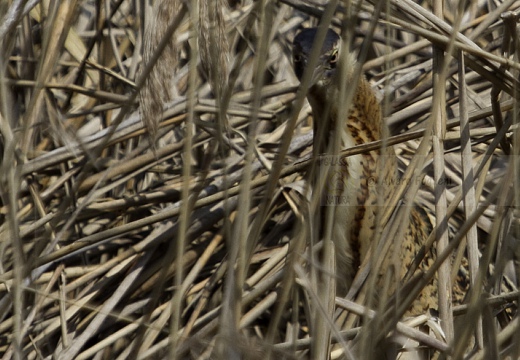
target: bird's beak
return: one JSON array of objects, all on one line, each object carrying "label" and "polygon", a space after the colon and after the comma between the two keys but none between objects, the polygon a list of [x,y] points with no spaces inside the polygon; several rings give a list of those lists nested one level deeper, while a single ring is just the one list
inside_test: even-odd
[{"label": "bird's beak", "polygon": [[322,79],[324,71],[323,72],[323,67],[321,64],[317,64],[319,65],[314,69],[313,74],[311,80],[311,86],[313,86],[315,85]]},{"label": "bird's beak", "polygon": [[331,70],[322,62],[320,62],[316,67],[313,73],[311,82],[311,86],[317,85],[320,86],[327,85],[329,82],[330,78],[330,74],[327,73]]}]

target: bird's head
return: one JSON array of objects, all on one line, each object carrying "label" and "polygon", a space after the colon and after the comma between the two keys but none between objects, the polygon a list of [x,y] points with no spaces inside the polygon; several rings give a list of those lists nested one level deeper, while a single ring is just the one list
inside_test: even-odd
[{"label": "bird's head", "polygon": [[[312,79],[311,86],[326,87],[332,83],[339,62],[340,38],[337,33],[330,29],[328,29],[326,36],[321,49],[317,66],[314,70]],[[316,28],[307,28],[298,33],[293,42],[293,59],[294,69],[297,77],[301,81],[306,67],[310,58],[318,29]]]}]

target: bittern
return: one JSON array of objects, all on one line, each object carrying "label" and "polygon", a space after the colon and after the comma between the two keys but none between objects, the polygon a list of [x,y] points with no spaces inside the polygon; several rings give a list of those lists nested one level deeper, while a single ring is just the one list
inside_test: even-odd
[{"label": "bittern", "polygon": [[[351,284],[361,262],[367,254],[371,245],[376,242],[376,222],[383,209],[378,204],[378,199],[385,203],[389,200],[398,178],[397,159],[393,147],[385,147],[379,150],[367,152],[336,161],[332,171],[335,175],[332,189],[329,181],[325,189],[318,189],[320,171],[310,178],[313,191],[318,191],[322,199],[322,204],[331,199],[335,207],[333,214],[331,236],[335,246],[336,256],[336,270],[338,294],[345,295]],[[318,64],[313,71],[312,82],[307,94],[307,98],[312,108],[314,132],[313,149],[313,156],[334,155],[334,137],[338,134],[340,150],[369,142],[385,139],[389,131],[383,120],[381,107],[377,98],[368,81],[361,76],[349,103],[340,97],[340,86],[346,84],[346,88],[352,88],[356,58],[353,53],[349,53],[343,63],[344,69],[342,78],[339,74],[340,37],[330,28],[321,47]],[[399,249],[392,249],[397,252],[401,265],[397,275],[401,277],[405,275],[408,268],[431,230],[431,223],[423,209],[412,208],[408,228]],[[293,61],[296,75],[301,81],[309,61],[318,28],[303,29],[293,40]],[[433,283],[424,289],[412,306],[411,313],[424,313],[428,308],[437,308],[436,285]],[[429,254],[422,264],[422,268],[433,259]],[[324,216],[318,216],[321,221],[321,232],[323,232]],[[325,168],[318,161],[318,170]],[[344,118],[339,118],[340,114],[344,114]]]}]

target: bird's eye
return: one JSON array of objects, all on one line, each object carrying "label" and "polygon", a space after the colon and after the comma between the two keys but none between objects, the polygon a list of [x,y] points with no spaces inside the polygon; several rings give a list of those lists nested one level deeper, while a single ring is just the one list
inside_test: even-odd
[{"label": "bird's eye", "polygon": [[302,55],[300,54],[294,54],[293,59],[294,62],[297,63],[301,62],[302,60]]},{"label": "bird's eye", "polygon": [[331,67],[331,68],[335,68],[338,60],[338,51],[336,50],[330,55],[329,59],[329,63]]}]

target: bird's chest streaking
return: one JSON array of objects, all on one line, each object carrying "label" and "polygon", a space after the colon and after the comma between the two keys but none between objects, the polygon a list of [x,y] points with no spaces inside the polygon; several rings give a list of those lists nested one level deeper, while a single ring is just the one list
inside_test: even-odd
[{"label": "bird's chest streaking", "polygon": [[[317,174],[312,181],[314,190],[321,193],[321,206],[334,206],[332,233],[332,239],[335,244],[337,255],[338,290],[343,294],[347,291],[362,260],[374,239],[377,217],[379,212],[378,198],[387,199],[390,194],[389,188],[379,181],[381,177],[386,180],[395,179],[395,155],[392,149],[384,149],[383,156],[381,150],[368,152],[344,158],[334,155],[334,137],[339,136],[339,151],[358,145],[381,139],[385,130],[381,122],[379,106],[368,83],[362,79],[354,95],[351,105],[338,101],[330,102],[329,99],[338,99],[337,89],[332,88],[314,87],[310,89],[308,96],[313,111],[314,123],[314,155],[320,157]],[[322,188],[317,178],[325,173],[326,180]],[[342,103],[349,111],[343,111],[343,120],[339,107]]]}]

